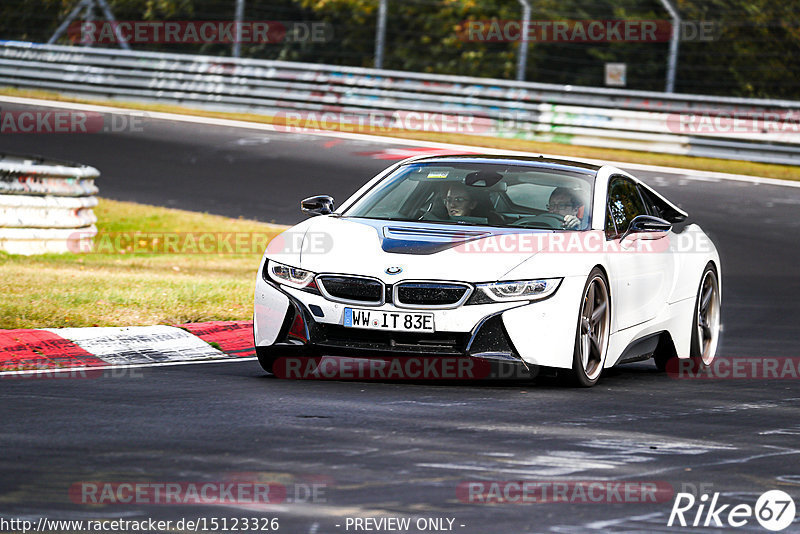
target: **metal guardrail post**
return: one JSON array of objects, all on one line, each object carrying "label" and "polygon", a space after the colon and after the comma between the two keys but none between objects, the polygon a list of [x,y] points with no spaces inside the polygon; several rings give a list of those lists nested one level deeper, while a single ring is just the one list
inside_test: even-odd
[{"label": "metal guardrail post", "polygon": [[670,41],[665,92],[670,93],[674,93],[674,88],[677,65],[681,26],[681,18],[679,12],[674,8],[669,0],[660,0],[662,4],[669,13],[672,19],[672,31]]},{"label": "metal guardrail post", "polygon": [[235,17],[235,34],[232,55],[237,58],[241,57],[242,24],[244,15],[245,4],[245,0],[236,0]]},{"label": "metal guardrail post", "polygon": [[388,0],[380,0],[377,21],[375,43],[375,56],[374,65],[377,70],[383,68],[383,64],[385,45],[386,21],[387,16]]},{"label": "metal guardrail post", "polygon": [[521,40],[519,45],[517,71],[516,79],[519,81],[524,81],[527,62],[528,43],[529,35],[529,29],[531,13],[531,8],[528,0],[518,0],[522,8],[522,17]]}]

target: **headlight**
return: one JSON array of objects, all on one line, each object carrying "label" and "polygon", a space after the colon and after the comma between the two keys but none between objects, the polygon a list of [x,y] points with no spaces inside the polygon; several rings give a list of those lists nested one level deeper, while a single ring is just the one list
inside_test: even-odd
[{"label": "headlight", "polygon": [[300,288],[316,287],[314,280],[315,273],[309,271],[268,260],[266,271],[271,279],[279,283],[285,284],[293,287]]},{"label": "headlight", "polygon": [[553,294],[560,285],[562,278],[545,279],[516,281],[479,284],[476,286],[484,295],[488,297],[493,301],[499,302],[529,300],[537,300],[545,298]]}]

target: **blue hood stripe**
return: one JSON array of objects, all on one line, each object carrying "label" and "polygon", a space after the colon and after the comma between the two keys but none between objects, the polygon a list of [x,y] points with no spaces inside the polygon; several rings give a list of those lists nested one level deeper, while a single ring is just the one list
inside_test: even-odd
[{"label": "blue hood stripe", "polygon": [[347,221],[366,225],[375,229],[381,242],[382,250],[388,253],[420,255],[430,255],[476,240],[496,235],[515,233],[529,233],[530,229],[493,228],[485,227],[467,230],[461,227],[443,226],[432,227],[429,223],[402,222],[352,218]]}]

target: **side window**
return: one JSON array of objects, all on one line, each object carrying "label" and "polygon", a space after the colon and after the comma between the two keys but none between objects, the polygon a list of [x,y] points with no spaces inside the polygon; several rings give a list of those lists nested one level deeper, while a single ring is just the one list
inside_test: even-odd
[{"label": "side window", "polygon": [[608,203],[607,208],[607,214],[605,226],[605,234],[607,238],[611,239],[618,235],[618,234],[610,206]]},{"label": "side window", "polygon": [[[648,214],[635,183],[625,177],[619,176],[612,176],[609,184],[608,197],[608,217],[606,231],[606,235],[619,235],[627,231],[629,225],[633,218],[639,215]],[[613,222],[615,228],[608,228],[609,222]]]}]

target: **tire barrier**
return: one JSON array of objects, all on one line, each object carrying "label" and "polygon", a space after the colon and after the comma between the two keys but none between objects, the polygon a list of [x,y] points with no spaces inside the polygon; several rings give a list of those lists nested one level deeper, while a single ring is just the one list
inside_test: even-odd
[{"label": "tire barrier", "polygon": [[23,255],[70,252],[81,250],[90,250],[92,241],[97,232],[95,225],[97,219],[92,210],[97,204],[95,179],[100,176],[96,168],[34,157],[7,155],[0,155],[0,251]]}]

